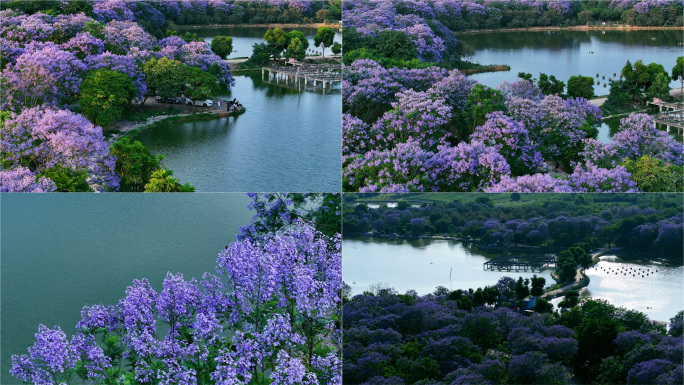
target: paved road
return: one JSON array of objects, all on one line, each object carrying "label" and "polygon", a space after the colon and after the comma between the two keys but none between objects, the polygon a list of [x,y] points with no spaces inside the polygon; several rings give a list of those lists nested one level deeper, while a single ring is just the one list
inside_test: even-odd
[{"label": "paved road", "polygon": [[[607,98],[597,98],[599,99],[594,99],[588,101],[593,105],[599,107],[605,102]],[[677,88],[670,91],[670,95],[676,96],[677,95],[681,95],[681,88]]]},{"label": "paved road", "polygon": [[[306,56],[305,59],[311,59],[315,60],[319,59],[338,58],[340,57],[332,55],[334,56],[329,55],[324,57],[318,56]],[[246,62],[249,59],[244,58],[242,59],[230,59],[224,60],[229,64],[234,64]]]},{"label": "paved road", "polygon": [[[573,282],[560,288],[550,291],[546,292],[541,296],[542,298],[549,297],[556,297],[556,295],[561,293],[572,288],[572,287],[583,279],[586,279],[581,272],[581,267],[576,270],[575,278]],[[601,253],[608,250],[601,250],[595,253],[591,254],[592,260]]]}]

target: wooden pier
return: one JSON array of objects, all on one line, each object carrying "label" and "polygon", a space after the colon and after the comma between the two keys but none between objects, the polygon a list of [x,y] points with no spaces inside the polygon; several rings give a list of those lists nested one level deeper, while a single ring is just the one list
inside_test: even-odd
[{"label": "wooden pier", "polygon": [[483,263],[483,269],[494,271],[495,269],[500,271],[504,270],[509,271],[515,270],[516,271],[533,271],[537,270],[542,271],[546,268],[556,264],[556,258],[551,256],[540,256],[523,258],[510,255],[503,255]]},{"label": "wooden pier", "polygon": [[665,125],[668,133],[671,131],[671,128],[675,128],[679,130],[684,130],[684,106],[680,103],[668,103],[656,98],[648,104],[651,104],[659,107],[659,114],[653,115],[653,118],[656,124]]},{"label": "wooden pier", "polygon": [[298,65],[278,67],[262,67],[262,80],[269,80],[274,79],[277,85],[282,82],[286,87],[287,85],[300,86],[303,81],[304,87],[311,84],[315,87],[320,86],[323,90],[332,88],[333,84],[342,82],[341,65],[319,64],[310,64],[298,63]]}]

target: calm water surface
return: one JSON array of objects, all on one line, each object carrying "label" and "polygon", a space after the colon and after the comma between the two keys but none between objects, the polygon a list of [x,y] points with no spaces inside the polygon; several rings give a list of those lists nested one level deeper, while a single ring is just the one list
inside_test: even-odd
[{"label": "calm water surface", "polygon": [[[544,31],[542,32],[502,32],[465,35],[457,35],[458,39],[475,47],[475,56],[472,60],[481,64],[506,64],[512,67],[510,71],[484,73],[471,75],[471,77],[488,86],[495,87],[505,81],[511,82],[516,80],[519,72],[531,73],[537,79],[540,73],[552,75],[566,83],[570,76],[577,75],[590,76],[598,81],[595,74],[599,74],[601,85],[594,85],[595,95],[607,95],[609,91],[608,78],[616,79],[615,72],[619,76],[627,60],[633,63],[641,59],[645,65],[654,62],[663,65],[668,74],[676,63],[676,58],[683,55],[684,51],[680,43],[684,42],[684,35],[679,31],[592,31]],[[598,140],[608,142],[614,133],[618,131],[619,120],[603,124],[599,130]],[[681,142],[683,137],[681,131],[673,130],[670,135]],[[674,79],[670,84],[671,88],[681,88],[681,83]]]},{"label": "calm water surface", "polygon": [[[233,58],[248,57],[252,55],[254,43],[264,43],[263,35],[268,31],[268,28],[247,27],[229,27],[227,28],[212,28],[190,29],[181,29],[182,33],[188,32],[195,33],[201,38],[210,44],[215,36],[230,36],[233,40],[233,50],[228,57],[229,59]],[[300,31],[301,31],[309,42],[309,48],[314,50],[314,36],[317,32],[317,28],[293,28]],[[340,32],[335,30],[334,42],[342,43],[342,37]],[[331,55],[332,51],[328,47],[325,52],[326,56]],[[284,32],[290,32],[292,28],[284,28]],[[315,49],[320,52],[320,47]]]},{"label": "calm water surface", "polygon": [[[515,272],[483,271],[483,264],[499,254],[489,254],[479,250],[471,244],[448,240],[430,240],[426,239],[408,240],[394,240],[370,238],[345,238],[342,243],[343,257],[343,279],[352,289],[352,295],[359,294],[370,289],[371,285],[382,283],[394,288],[400,293],[404,293],[408,290],[414,290],[421,295],[432,293],[437,286],[443,286],[452,290],[492,286],[503,276],[531,278],[534,274],[545,278],[548,286],[554,282],[550,275],[551,270],[547,269],[542,272]],[[451,271],[451,281],[449,276]]]},{"label": "calm water surface", "polygon": [[186,279],[200,278],[205,271],[213,272],[218,252],[234,240],[239,227],[249,223],[253,213],[246,209],[249,199],[242,194],[4,194],[0,196],[2,225],[1,232],[1,317],[2,332],[1,351],[2,369],[0,384],[14,384],[18,381],[9,375],[12,354],[26,354],[26,348],[33,344],[39,323],[51,327],[59,325],[69,337],[74,333],[83,306],[87,304],[115,305],[135,279],[148,278],[155,291],[159,291],[167,272],[182,273]]},{"label": "calm water surface", "polygon": [[[648,315],[651,319],[668,322],[679,311],[684,309],[684,266],[675,267],[651,262],[642,262],[626,261],[611,255],[601,257],[601,262],[586,271],[591,280],[589,285],[582,291],[582,295],[608,300],[612,304],[630,309],[637,310]],[[641,272],[632,276],[634,270]]]},{"label": "calm water surface", "polygon": [[246,112],[240,116],[188,122],[163,122],[153,128],[143,131],[137,138],[155,154],[163,154],[165,166],[173,170],[175,177],[196,187],[197,191],[214,192],[232,192],[265,191],[332,192],[341,190],[341,96],[339,85],[323,94],[320,89],[301,91],[263,81],[260,73],[236,76],[236,84],[229,93],[220,97],[225,100],[236,98],[246,107]]},{"label": "calm water surface", "polygon": [[[606,31],[604,35],[601,31],[544,31],[542,32],[502,32],[465,35],[457,35],[457,38],[473,46],[475,50],[473,61],[483,64],[506,64],[511,67],[511,71],[475,74],[471,77],[486,85],[494,87],[505,81],[515,81],[519,72],[531,73],[537,79],[540,72],[552,75],[566,83],[570,76],[581,74],[595,78],[597,73],[607,78],[598,86],[594,85],[595,95],[607,95],[609,88],[603,88],[603,83],[607,82],[608,77],[615,79],[614,73],[619,74],[628,59],[632,64],[641,59],[646,65],[652,62],[662,64],[669,74],[676,63],[676,58],[683,55],[683,47],[677,43],[684,42],[684,36],[681,31]],[[676,88],[681,87],[681,82],[673,80],[669,87]]]},{"label": "calm water surface", "polygon": [[[545,278],[548,286],[555,282],[550,276],[551,270],[547,269],[540,273],[483,271],[483,263],[499,254],[485,253],[470,244],[446,240],[396,240],[365,238],[343,239],[343,273],[345,283],[351,286],[353,295],[369,290],[371,285],[382,283],[394,288],[401,294],[413,288],[420,294],[431,293],[439,285],[452,289],[468,289],[494,285],[502,276],[509,276],[515,279],[520,276],[526,278],[536,274]],[[673,267],[651,262],[640,263],[623,261],[614,256],[604,256],[596,266],[586,271],[591,280],[589,286],[582,291],[582,295],[605,300],[614,305],[643,312],[652,319],[666,322],[684,307],[684,267]],[[652,273],[644,278],[605,273],[601,268],[650,269]],[[560,302],[559,298],[553,300],[554,305]],[[452,281],[448,279],[452,270]]]}]

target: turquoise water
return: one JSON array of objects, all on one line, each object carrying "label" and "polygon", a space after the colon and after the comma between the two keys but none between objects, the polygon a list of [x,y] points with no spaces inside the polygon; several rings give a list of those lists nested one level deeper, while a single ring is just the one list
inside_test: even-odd
[{"label": "turquoise water", "polygon": [[154,289],[159,291],[167,272],[183,273],[185,278],[200,278],[205,271],[213,271],[218,252],[234,240],[239,227],[249,223],[253,213],[246,209],[250,199],[242,194],[4,194],[0,195],[1,226],[1,316],[2,334],[1,349],[2,371],[0,378],[1,384],[13,384],[18,381],[9,375],[12,354],[26,354],[26,348],[32,345],[40,323],[50,327],[58,325],[70,336],[74,333],[83,306],[87,304],[116,304],[134,279],[148,278]]}]

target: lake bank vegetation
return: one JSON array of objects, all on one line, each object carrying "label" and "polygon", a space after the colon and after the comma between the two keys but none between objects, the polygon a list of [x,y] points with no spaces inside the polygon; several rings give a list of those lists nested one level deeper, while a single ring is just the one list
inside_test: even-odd
[{"label": "lake bank vegetation", "polygon": [[[371,233],[375,235],[420,236],[445,235],[474,242],[484,249],[493,250],[504,250],[516,248],[561,251],[576,246],[581,247],[584,252],[599,248],[618,248],[626,252],[648,252],[674,264],[681,264],[683,236],[682,231],[682,207],[681,196],[674,194],[655,194],[634,198],[621,194],[563,194],[557,197],[552,194],[478,194],[463,202],[457,197],[449,202],[422,203],[419,208],[411,204],[412,197],[401,197],[396,206],[391,208],[382,202],[378,208],[369,207],[366,202],[354,200],[367,194],[345,196],[344,215],[344,234],[350,236]],[[573,268],[584,260],[581,255],[573,253]],[[496,196],[496,203],[491,199]]]},{"label": "lake bank vegetation", "polygon": [[[467,3],[428,3],[351,1],[344,3],[344,36],[345,40],[343,98],[343,190],[367,192],[458,191],[508,192],[634,192],[683,191],[682,145],[654,126],[652,118],[644,114],[633,114],[622,120],[620,130],[609,144],[596,141],[602,116],[601,111],[585,99],[593,96],[593,83],[582,77],[568,78],[568,95],[563,94],[565,82],[541,73],[538,80],[523,72],[520,80],[502,84],[494,89],[478,84],[456,69],[470,50],[458,41],[446,21],[451,13],[462,11]],[[558,9],[564,2],[539,3],[547,12],[564,13]],[[658,175],[656,183],[644,179],[645,174]]]}]

